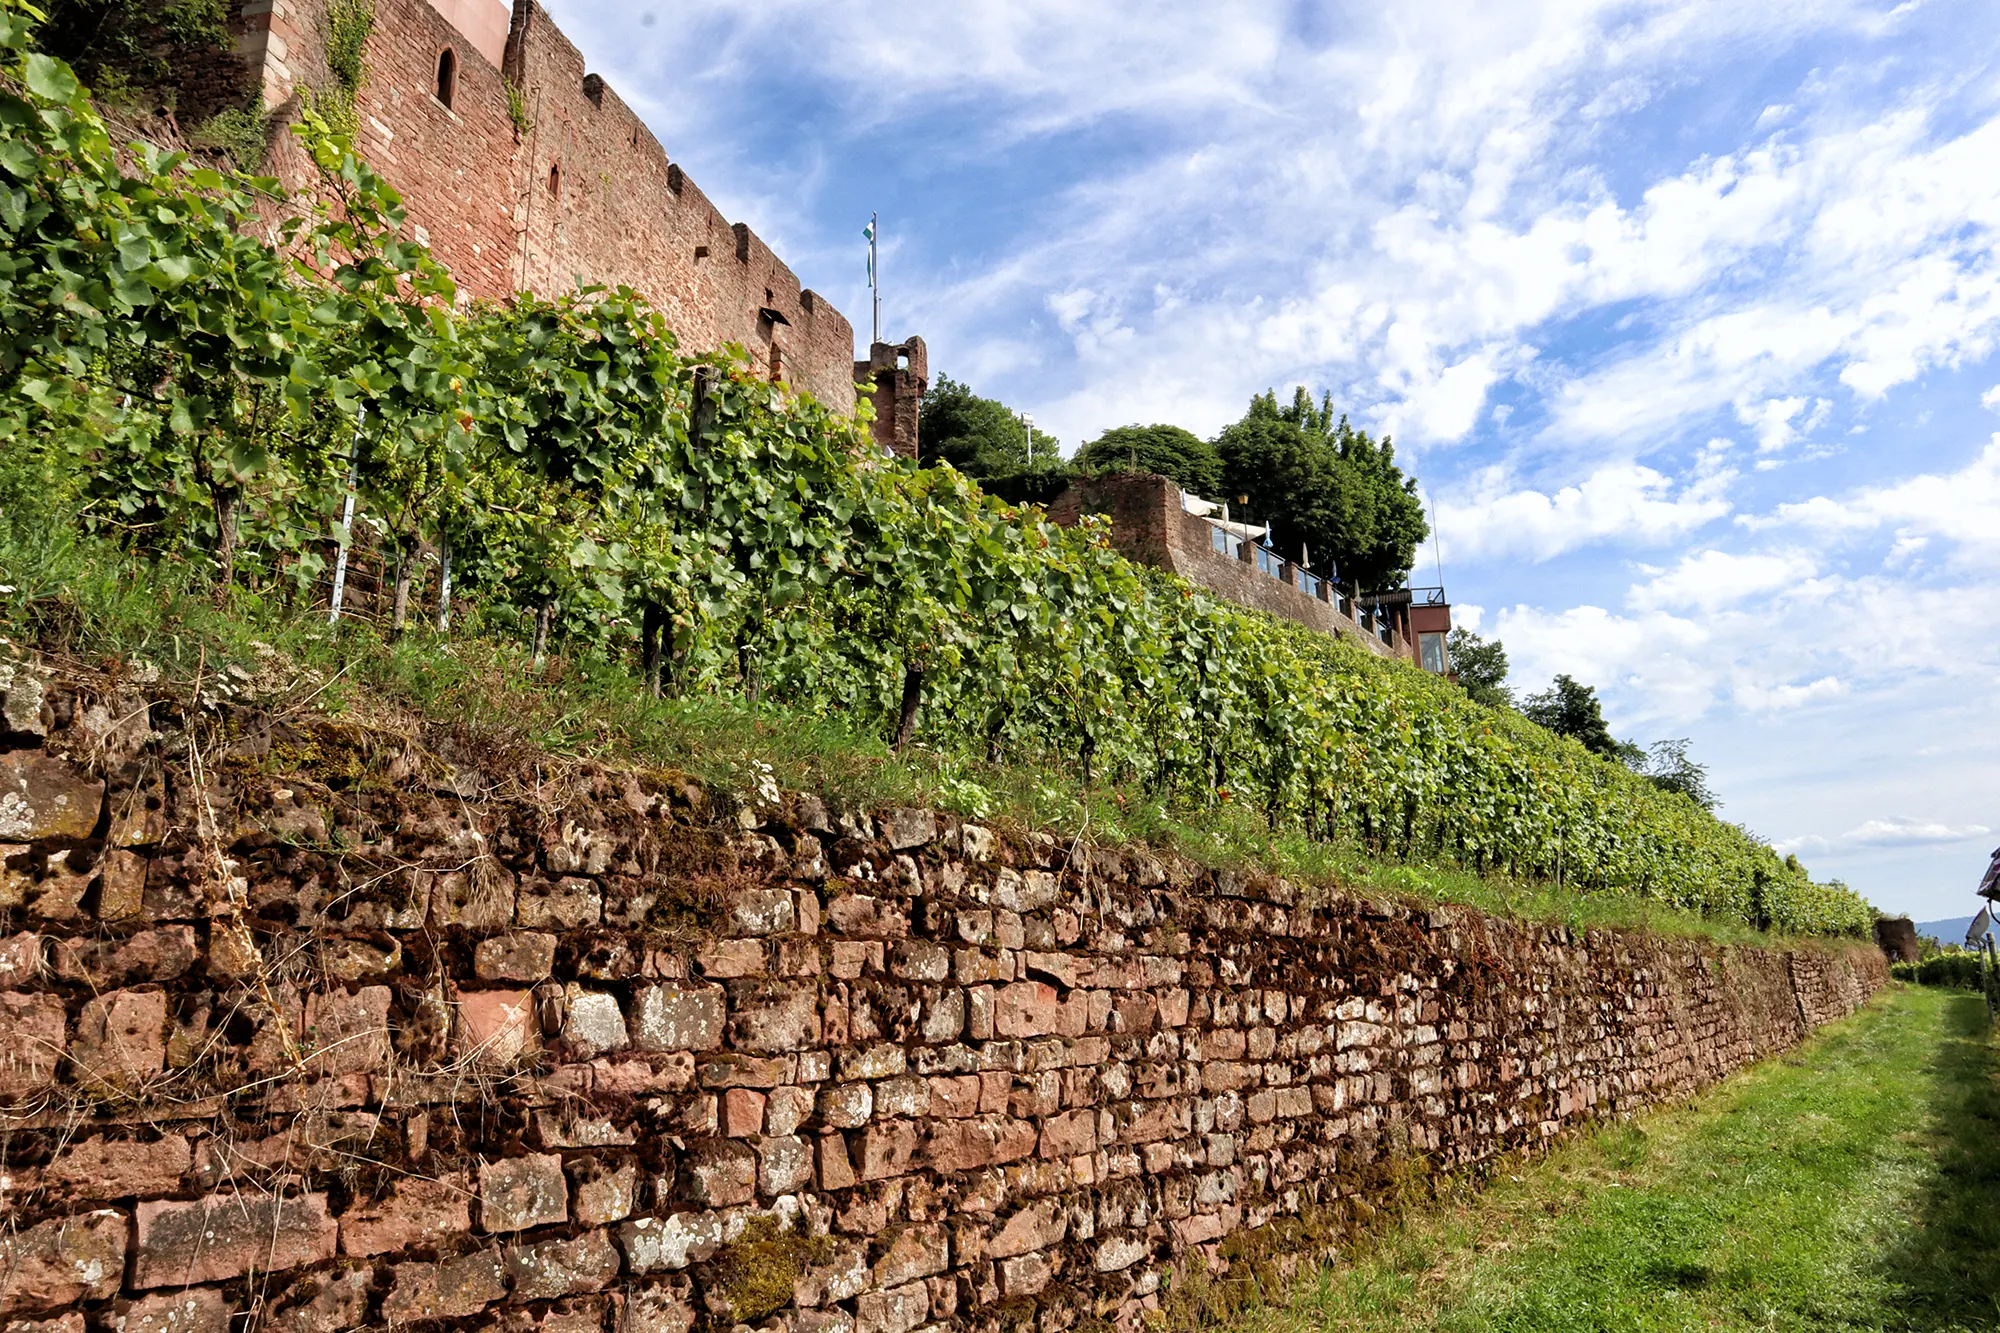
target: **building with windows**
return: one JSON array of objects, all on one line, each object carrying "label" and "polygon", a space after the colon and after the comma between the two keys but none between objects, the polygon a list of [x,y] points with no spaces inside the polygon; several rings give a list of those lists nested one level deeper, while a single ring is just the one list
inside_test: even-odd
[{"label": "building with windows", "polygon": [[1451,613],[1442,588],[1407,588],[1353,597],[1328,578],[1291,562],[1267,545],[1268,528],[1231,519],[1225,504],[1190,495],[1166,477],[1131,472],[1076,479],[1049,507],[1050,520],[1072,526],[1089,513],[1109,518],[1113,545],[1130,560],[1172,572],[1224,600],[1291,620],[1330,635],[1355,639],[1380,656],[1400,659],[1442,675],[1451,672],[1447,646]]}]

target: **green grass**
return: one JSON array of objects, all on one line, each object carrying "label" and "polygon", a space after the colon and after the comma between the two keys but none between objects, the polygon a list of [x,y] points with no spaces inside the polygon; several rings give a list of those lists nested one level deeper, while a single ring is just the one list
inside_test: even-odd
[{"label": "green grass", "polygon": [[1141,843],[1209,865],[1257,868],[1312,886],[1327,885],[1414,903],[1458,903],[1521,919],[1591,927],[1641,928],[1737,943],[1774,942],[1739,922],[1709,919],[1624,894],[1589,895],[1441,860],[1386,858],[1358,845],[1272,831],[1256,813],[1239,806],[1173,807],[1144,792],[1086,785],[1065,771],[971,762],[917,748],[896,754],[878,736],[858,734],[838,719],[727,696],[654,701],[643,696],[629,663],[557,654],[541,672],[532,669],[522,626],[486,621],[477,604],[462,604],[448,638],[423,626],[395,641],[353,620],[331,629],[320,612],[294,604],[281,589],[236,592],[217,606],[205,567],[136,559],[107,542],[78,534],[75,522],[33,513],[33,500],[18,491],[0,499],[0,634],[75,669],[122,673],[139,664],[182,695],[253,692],[272,711],[318,710],[408,730],[446,728],[472,748],[527,762],[540,753],[683,771],[723,789],[747,790],[766,772],[782,786],[858,805],[924,804],[1001,826],[1113,846]]},{"label": "green grass", "polygon": [[1897,985],[1856,1016],[1828,1028],[1790,1056],[1768,1062],[1691,1104],[1588,1134],[1535,1163],[1515,1163],[1485,1189],[1417,1211],[1336,1267],[1294,1285],[1289,1304],[1251,1309],[1238,1321],[1245,1333],[1421,1333],[1664,1333],[1681,1330],[1992,1330],[2000,1320],[2000,1062],[1979,996]]}]

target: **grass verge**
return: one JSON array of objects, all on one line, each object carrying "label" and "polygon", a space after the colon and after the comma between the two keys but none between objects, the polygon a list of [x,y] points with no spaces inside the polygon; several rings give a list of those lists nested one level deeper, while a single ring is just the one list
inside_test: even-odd
[{"label": "grass verge", "polygon": [[1212,866],[1253,867],[1294,879],[1419,903],[1454,902],[1519,919],[1702,936],[1726,943],[1778,943],[1738,922],[1713,920],[1624,894],[1589,895],[1441,860],[1385,856],[1358,845],[1274,832],[1253,812],[1237,806],[1174,807],[1144,792],[1089,786],[1061,770],[972,763],[916,747],[901,753],[832,719],[774,703],[715,697],[655,700],[643,696],[628,663],[557,655],[535,670],[517,625],[488,622],[477,605],[460,605],[449,636],[423,625],[396,640],[351,619],[336,627],[277,588],[262,595],[238,589],[224,606],[214,602],[206,569],[137,559],[64,523],[27,521],[17,504],[13,523],[0,523],[0,633],[69,667],[117,675],[139,668],[183,693],[252,695],[275,711],[310,708],[405,729],[441,726],[524,759],[544,753],[632,766],[681,769],[711,784],[741,790],[767,775],[783,786],[863,805],[923,804],[994,824],[1108,845],[1142,843]]},{"label": "grass verge", "polygon": [[1420,1333],[1664,1333],[1682,1330],[1896,1330],[1947,1333],[2000,1329],[2000,1287],[1990,1275],[2000,1247],[2000,1058],[1979,996],[1897,985],[1862,1012],[1691,1104],[1592,1133],[1493,1182],[1477,1196],[1462,1195],[1411,1215],[1342,1264],[1295,1284],[1289,1303],[1247,1310],[1238,1323],[1243,1333]]}]

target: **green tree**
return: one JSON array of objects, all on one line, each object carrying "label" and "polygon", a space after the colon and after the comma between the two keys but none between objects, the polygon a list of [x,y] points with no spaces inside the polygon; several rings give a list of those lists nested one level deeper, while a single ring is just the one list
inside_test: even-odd
[{"label": "green tree", "polygon": [[1549,689],[1526,697],[1521,709],[1524,716],[1551,732],[1574,739],[1594,753],[1608,757],[1620,757],[1621,745],[1611,734],[1604,719],[1594,687],[1583,685],[1566,673],[1556,676]]},{"label": "green tree", "polygon": [[1219,493],[1222,473],[1221,458],[1215,445],[1180,427],[1166,424],[1143,425],[1133,424],[1110,429],[1081,448],[1072,463],[1079,470],[1110,472],[1139,471],[1161,474],[1197,496],[1212,497]]},{"label": "green tree", "polygon": [[1686,737],[1655,742],[1641,765],[1635,766],[1647,779],[1662,790],[1681,794],[1711,814],[1721,803],[1708,784],[1707,767],[1692,760],[1688,754],[1690,742]]},{"label": "green tree", "polygon": [[1489,707],[1513,708],[1516,701],[1507,685],[1508,661],[1503,645],[1497,640],[1488,641],[1468,629],[1454,628],[1448,640],[1448,656],[1458,684],[1474,701]]},{"label": "green tree", "polygon": [[1240,507],[1240,517],[1274,525],[1271,544],[1292,560],[1313,554],[1312,564],[1323,569],[1330,557],[1344,583],[1361,590],[1379,591],[1401,586],[1407,579],[1418,548],[1428,531],[1414,481],[1397,468],[1389,439],[1377,441],[1333,412],[1329,394],[1316,404],[1301,385],[1289,405],[1281,407],[1271,391],[1254,398],[1244,418],[1224,429],[1215,441],[1222,463],[1223,496]]},{"label": "green tree", "polygon": [[948,462],[961,473],[980,480],[1062,470],[1059,440],[1037,428],[1031,450],[1021,416],[998,400],[979,396],[965,383],[941,374],[922,402],[919,423],[919,459],[926,463]]}]

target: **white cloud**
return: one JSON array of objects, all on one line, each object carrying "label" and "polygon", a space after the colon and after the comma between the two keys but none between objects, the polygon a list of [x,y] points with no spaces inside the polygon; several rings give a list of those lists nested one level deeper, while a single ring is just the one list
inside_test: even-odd
[{"label": "white cloud", "polygon": [[1953,473],[1929,473],[1863,487],[1841,501],[1822,496],[1779,506],[1773,515],[1751,518],[1743,524],[1753,530],[1792,527],[1824,539],[1891,531],[1902,551],[1919,550],[1933,537],[1956,545],[1956,559],[1988,573],[2000,551],[2000,434],[1996,434],[1970,463]]},{"label": "white cloud", "polygon": [[1678,488],[1667,475],[1643,465],[1621,464],[1597,470],[1580,482],[1548,492],[1532,489],[1511,489],[1504,469],[1490,469],[1476,479],[1470,492],[1442,499],[1438,506],[1438,529],[1449,560],[1517,556],[1544,561],[1586,545],[1612,540],[1627,545],[1654,545],[1677,538],[1730,514],[1731,506],[1719,493],[1718,479],[1727,479],[1725,473]]},{"label": "white cloud", "polygon": [[1929,819],[1904,816],[1875,817],[1832,837],[1809,834],[1774,842],[1772,846],[1782,854],[1806,852],[1823,854],[1869,848],[1916,847],[1956,843],[1984,837],[1993,831],[1986,826],[1974,824],[1955,825]]},{"label": "white cloud", "polygon": [[1813,557],[1801,551],[1739,555],[1712,549],[1684,555],[1675,567],[1631,588],[1627,601],[1636,609],[1644,611],[1675,607],[1710,611],[1801,584],[1815,574],[1818,566]]}]

